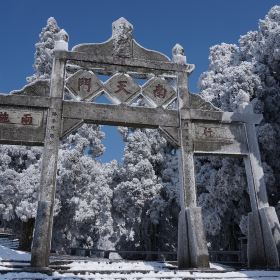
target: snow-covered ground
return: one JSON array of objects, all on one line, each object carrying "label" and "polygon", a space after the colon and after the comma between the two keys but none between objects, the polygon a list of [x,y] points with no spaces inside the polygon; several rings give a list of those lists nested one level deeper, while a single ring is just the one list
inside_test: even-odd
[{"label": "snow-covered ground", "polygon": [[20,251],[11,249],[0,245],[0,261],[4,260],[8,260],[25,261],[30,261],[30,254],[25,252]]},{"label": "snow-covered ground", "polygon": [[[239,271],[230,270],[223,266],[216,264],[211,264],[211,269],[204,272],[202,271],[179,271],[175,269],[175,267],[168,263],[160,262],[134,261],[120,261],[100,260],[88,259],[90,260],[76,261],[59,266],[64,269],[64,273],[57,271],[53,272],[52,277],[42,273],[20,272],[16,272],[16,268],[12,271],[4,274],[0,274],[0,280],[5,279],[10,280],[14,279],[45,280],[75,280],[82,279],[87,280],[91,279],[98,280],[107,280],[111,279],[126,280],[153,280],[160,279],[165,280],[170,279],[175,280],[198,279],[196,280],[209,279],[220,279],[241,280],[245,279],[264,280],[273,280],[280,279],[280,271],[243,270]],[[2,264],[0,270],[13,270],[9,266],[13,264],[18,264],[26,265],[26,262],[30,260],[30,254],[14,250],[0,246],[0,260]],[[11,260],[15,260],[17,262],[12,262]]]},{"label": "snow-covered ground", "polygon": [[109,274],[93,273],[87,273],[86,275],[82,275],[70,273],[61,274],[56,272],[53,273],[53,276],[48,276],[44,274],[38,273],[29,273],[25,272],[17,273],[8,273],[0,276],[0,279],[6,279],[8,280],[15,279],[58,280],[58,279],[65,280],[75,280],[82,279],[87,280],[91,279],[100,280],[108,279],[129,280],[154,280],[158,279],[165,280],[165,279],[180,280],[194,279],[198,280],[207,279],[220,279],[241,280],[250,279],[271,280],[280,279],[280,272],[262,271],[244,271],[240,272],[210,273],[195,272],[193,273],[185,271],[179,272],[157,272],[159,273],[151,272],[144,274],[140,272],[134,273],[113,273]]}]

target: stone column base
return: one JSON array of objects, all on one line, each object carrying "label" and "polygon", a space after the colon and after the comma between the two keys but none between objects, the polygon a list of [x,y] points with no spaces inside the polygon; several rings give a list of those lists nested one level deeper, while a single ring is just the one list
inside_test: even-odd
[{"label": "stone column base", "polygon": [[209,267],[209,258],[208,251],[202,219],[201,207],[193,207],[191,208],[187,208],[180,212],[179,216],[178,227],[178,249],[177,253],[178,263],[178,268],[180,269]]},{"label": "stone column base", "polygon": [[265,207],[256,211],[252,211],[248,216],[248,248],[247,252],[248,258],[248,267],[268,267],[272,268],[279,267],[280,238],[280,227],[278,218],[274,207]]}]

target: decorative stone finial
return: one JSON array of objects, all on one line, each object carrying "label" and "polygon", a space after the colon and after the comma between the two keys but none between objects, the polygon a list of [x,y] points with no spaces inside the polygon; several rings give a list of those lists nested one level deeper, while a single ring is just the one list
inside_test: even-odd
[{"label": "decorative stone finial", "polygon": [[62,29],[56,34],[55,49],[56,50],[68,50],[68,45],[69,37],[67,32],[63,29]]},{"label": "decorative stone finial", "polygon": [[183,47],[179,44],[178,43],[176,44],[175,45],[172,50],[173,57],[173,61],[176,63],[181,64],[186,64],[187,60],[186,62],[186,56],[184,55],[184,51]]},{"label": "decorative stone finial", "polygon": [[172,50],[172,54],[175,55],[184,55],[184,50],[182,46],[180,44],[176,43]]},{"label": "decorative stone finial", "polygon": [[121,57],[131,57],[132,55],[132,41],[133,25],[126,20],[126,19],[122,17],[112,23],[112,35],[114,48],[113,53],[114,51],[113,55]]},{"label": "decorative stone finial", "polygon": [[252,113],[253,111],[253,104],[255,103],[250,103],[250,97],[248,93],[243,90],[239,90],[239,91],[236,97],[236,101],[235,101],[237,104],[237,111],[242,112]]},{"label": "decorative stone finial", "polygon": [[69,36],[67,32],[63,29],[62,29],[57,33],[56,38],[57,41],[62,40],[66,42],[70,41],[69,40]]}]

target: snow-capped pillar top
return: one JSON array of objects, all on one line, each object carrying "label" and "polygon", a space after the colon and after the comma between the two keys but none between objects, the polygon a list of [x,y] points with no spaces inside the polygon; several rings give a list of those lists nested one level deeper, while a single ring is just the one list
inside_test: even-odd
[{"label": "snow-capped pillar top", "polygon": [[[178,76],[178,83],[177,85],[180,90],[178,93],[179,109],[185,108],[189,108],[190,106],[190,99],[188,89],[188,85],[187,76],[183,73],[179,73]],[[172,58],[173,62],[177,64],[185,65],[187,64],[187,60],[185,54],[184,56],[184,51],[183,47],[179,44],[177,43],[172,49],[172,53],[173,57]]]},{"label": "snow-capped pillar top", "polygon": [[241,113],[247,113],[251,114],[255,113],[253,111],[253,107],[255,103],[255,101],[250,102],[249,95],[244,95],[242,101],[242,103],[238,104],[237,109],[238,112]]},{"label": "snow-capped pillar top", "polygon": [[126,19],[122,17],[112,23],[112,28],[113,48],[113,54],[114,56],[125,57],[132,57],[132,41],[133,25],[126,20]]},{"label": "snow-capped pillar top", "polygon": [[173,47],[172,51],[173,57],[173,62],[180,64],[186,64],[187,62],[186,56],[184,55],[184,51],[183,47],[179,44],[178,43]]},{"label": "snow-capped pillar top", "polygon": [[57,33],[56,38],[55,45],[54,49],[57,50],[64,50],[68,51],[68,45],[69,37],[67,32],[63,29],[62,29]]}]

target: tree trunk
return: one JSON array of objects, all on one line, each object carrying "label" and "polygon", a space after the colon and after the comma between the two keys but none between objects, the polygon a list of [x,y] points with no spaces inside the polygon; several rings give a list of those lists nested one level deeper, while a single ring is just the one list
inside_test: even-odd
[{"label": "tree trunk", "polygon": [[36,219],[32,218],[28,220],[26,221],[28,222],[22,222],[21,229],[21,236],[19,242],[19,249],[25,251],[31,251],[31,246],[32,242],[33,232],[35,220]]}]

